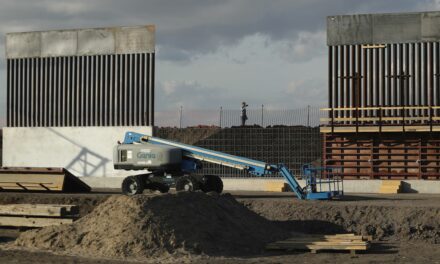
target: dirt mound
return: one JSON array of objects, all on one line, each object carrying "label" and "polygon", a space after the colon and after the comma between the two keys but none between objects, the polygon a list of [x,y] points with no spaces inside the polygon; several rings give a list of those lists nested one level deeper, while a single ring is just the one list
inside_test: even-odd
[{"label": "dirt mound", "polygon": [[49,227],[25,232],[16,240],[16,244],[21,246],[65,252],[75,254],[111,257],[128,257],[132,258],[161,257],[173,255],[205,254],[210,255],[244,255],[260,252],[266,243],[285,237],[285,233],[271,222],[251,211],[238,202],[229,194],[220,195],[215,194],[209,195],[202,193],[183,193],[148,196],[142,195],[131,197],[119,195],[112,196],[98,206],[89,214],[70,225]]},{"label": "dirt mound", "polygon": [[375,239],[382,240],[409,241],[411,240],[431,243],[440,243],[440,207],[420,207],[408,205],[373,205],[346,203],[337,201],[333,202],[329,201],[324,202],[318,201],[298,201],[293,199],[286,201],[264,201],[252,200],[244,201],[245,206],[270,220],[282,221],[284,228],[299,232],[308,233],[328,234],[350,232],[365,235],[372,235]]}]

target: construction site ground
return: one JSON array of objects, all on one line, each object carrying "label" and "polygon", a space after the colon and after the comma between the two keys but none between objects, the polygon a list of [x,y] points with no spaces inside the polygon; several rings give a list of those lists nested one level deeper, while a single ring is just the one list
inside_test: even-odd
[{"label": "construction site ground", "polygon": [[[173,256],[148,258],[135,260],[127,258],[107,258],[68,253],[58,250],[53,252],[37,249],[30,249],[17,246],[14,242],[22,231],[14,228],[0,228],[0,263],[27,263],[31,261],[35,263],[125,263],[129,262],[162,263],[176,263],[180,262],[205,263],[367,263],[440,263],[440,195],[404,194],[380,195],[365,195],[347,194],[343,199],[334,201],[300,201],[291,193],[247,192],[231,192],[234,198],[249,209],[292,234],[296,232],[315,234],[327,234],[353,232],[374,235],[374,240],[371,249],[353,256],[346,252],[321,252],[314,254],[307,252],[262,251],[250,254],[219,255],[215,256],[191,254],[177,259]],[[0,193],[0,204],[23,203],[62,204],[79,204],[81,217],[87,215],[97,206],[112,196],[118,195],[118,190],[97,190],[88,194],[12,193],[8,192]]]}]

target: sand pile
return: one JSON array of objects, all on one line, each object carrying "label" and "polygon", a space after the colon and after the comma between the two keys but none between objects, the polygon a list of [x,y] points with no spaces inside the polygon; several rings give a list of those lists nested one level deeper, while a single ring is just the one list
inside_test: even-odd
[{"label": "sand pile", "polygon": [[16,240],[16,245],[34,248],[65,252],[75,254],[111,257],[128,257],[135,258],[156,257],[187,254],[230,255],[238,254],[243,255],[260,252],[266,243],[286,237],[284,232],[273,223],[254,213],[239,203],[229,194],[223,194],[183,193],[149,196],[141,195],[132,197],[117,195],[111,197],[99,205],[89,214],[70,225],[49,227],[25,232]]}]

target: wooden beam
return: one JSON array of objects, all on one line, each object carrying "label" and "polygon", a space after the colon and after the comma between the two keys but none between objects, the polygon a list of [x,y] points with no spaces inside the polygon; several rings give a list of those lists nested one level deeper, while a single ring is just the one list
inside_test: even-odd
[{"label": "wooden beam", "polygon": [[74,205],[63,205],[41,204],[9,204],[7,205],[0,205],[0,215],[17,216],[37,216],[60,217],[77,215],[79,212],[78,206]]},{"label": "wooden beam", "polygon": [[23,227],[42,227],[56,225],[69,224],[73,223],[73,219],[61,218],[48,218],[30,217],[26,217],[6,216],[0,216],[0,226]]}]

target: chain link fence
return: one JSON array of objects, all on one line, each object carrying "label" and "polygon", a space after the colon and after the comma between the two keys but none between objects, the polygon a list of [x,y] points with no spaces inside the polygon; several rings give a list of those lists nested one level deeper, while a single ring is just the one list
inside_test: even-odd
[{"label": "chain link fence", "polygon": [[[241,109],[225,109],[221,106],[219,109],[201,110],[192,110],[181,107],[175,111],[160,111],[156,113],[156,125],[160,127],[174,127],[181,128],[199,126],[216,126],[224,128],[237,126],[241,125]],[[295,126],[300,125],[310,127],[314,127],[319,126],[320,117],[325,117],[318,107],[309,106],[297,109],[266,109],[263,104],[260,108],[247,109],[247,118],[246,125],[251,126],[259,126],[263,127],[284,125],[282,126]]]},{"label": "chain link fence", "polygon": [[[156,127],[154,132],[156,136],[230,154],[267,162],[273,164],[282,163],[287,165],[296,176],[301,177],[302,173],[301,166],[306,163],[320,164],[322,151],[321,142],[321,136],[319,130],[319,107],[308,107],[303,109],[289,110],[267,110],[263,108],[258,110],[254,109],[248,110],[248,121],[246,127],[238,126],[241,122],[240,116],[241,110],[231,110],[219,109],[217,119],[217,125],[211,123],[205,124],[190,125],[189,119],[185,119],[185,112],[182,111],[182,118],[178,120],[178,126]],[[201,173],[218,175],[222,177],[254,177],[247,173],[236,169],[229,168],[215,164],[204,163]],[[200,113],[187,111],[186,115],[192,114],[196,116],[207,115],[207,110]],[[265,177],[281,177],[278,175],[269,175]]]}]

